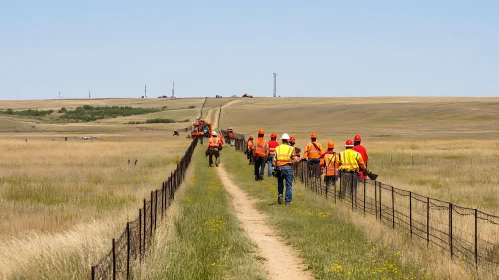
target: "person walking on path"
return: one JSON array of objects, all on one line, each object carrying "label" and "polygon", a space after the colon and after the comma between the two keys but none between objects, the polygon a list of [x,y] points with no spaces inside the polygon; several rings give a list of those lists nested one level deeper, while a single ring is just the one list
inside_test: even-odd
[{"label": "person walking on path", "polygon": [[271,136],[271,140],[268,142],[269,152],[267,159],[268,173],[268,177],[271,177],[272,175],[272,164],[273,158],[275,154],[275,148],[280,145],[279,144],[276,140],[277,137],[275,133],[272,133]]},{"label": "person walking on path", "polygon": [[368,173],[367,169],[362,158],[361,154],[352,149],[354,146],[352,140],[347,140],[345,144],[345,151],[340,152],[339,159],[341,184],[340,199],[345,198],[345,194],[351,195],[355,202],[357,194],[358,174],[359,170]]},{"label": "person walking on path", "polygon": [[245,152],[249,161],[249,165],[253,164],[253,137],[251,136],[249,136],[249,139],[248,139],[246,152]]},{"label": "person walking on path", "polygon": [[275,156],[273,159],[273,164],[277,169],[276,173],[278,184],[278,204],[283,204],[284,180],[286,183],[285,204],[288,205],[292,202],[292,194],[293,172],[292,166],[295,161],[294,158],[294,147],[290,146],[289,143],[290,138],[288,134],[284,133],[281,138],[282,144],[275,148]]},{"label": "person walking on path", "polygon": [[[364,146],[361,145],[361,139],[360,135],[355,135],[354,138],[354,145],[353,149],[362,155],[362,157],[367,169],[368,163],[368,157],[367,152]],[[361,170],[359,177],[363,179],[366,179],[366,174],[362,171]]]},{"label": "person walking on path", "polygon": [[220,163],[220,152],[222,149],[222,144],[221,140],[217,137],[217,133],[213,131],[212,133],[212,137],[209,139],[206,152],[205,153],[206,156],[209,156],[209,166],[212,167],[213,165],[213,155],[215,158],[215,164],[217,168]]},{"label": "person walking on path", "polygon": [[253,146],[254,167],[254,171],[255,181],[259,181],[264,179],[264,175],[266,159],[269,149],[267,141],[264,138],[264,130],[259,128],[258,133],[258,138],[254,141]]},{"label": "person walking on path", "polygon": [[308,143],[305,148],[303,156],[303,159],[306,159],[309,166],[311,170],[311,175],[316,177],[320,177],[320,155],[324,152],[320,143],[316,142],[317,138],[317,134],[313,131],[311,134],[311,142]]},{"label": "person walking on path", "polygon": [[339,169],[339,158],[338,154],[334,151],[335,145],[333,141],[328,141],[327,146],[328,150],[323,154],[324,160],[322,163],[321,167],[325,172],[325,176],[324,178],[326,186],[326,195],[330,189],[330,186],[336,186],[336,182],[338,181]]}]

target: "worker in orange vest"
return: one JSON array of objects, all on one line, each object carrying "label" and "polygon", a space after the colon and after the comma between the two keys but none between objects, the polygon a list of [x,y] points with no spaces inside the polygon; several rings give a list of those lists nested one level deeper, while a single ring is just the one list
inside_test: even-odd
[{"label": "worker in orange vest", "polygon": [[222,149],[222,144],[221,140],[217,137],[217,134],[214,130],[212,133],[212,137],[209,139],[206,152],[205,151],[206,156],[209,156],[209,166],[212,167],[213,165],[213,156],[215,156],[215,164],[217,168],[220,163],[220,152]]},{"label": "worker in orange vest", "polygon": [[264,179],[264,173],[267,156],[269,152],[268,142],[264,138],[264,130],[259,128],[258,133],[258,137],[253,143],[254,170],[255,181],[260,181]]},{"label": "worker in orange vest", "polygon": [[[295,147],[294,151],[294,155],[295,163],[300,161],[300,149]],[[296,138],[293,136],[291,136],[289,141],[289,145],[294,147],[296,143]]]},{"label": "worker in orange vest", "polygon": [[249,165],[253,164],[253,137],[251,136],[249,136],[249,139],[248,139],[246,152],[247,158],[249,161]]},{"label": "worker in orange vest", "polygon": [[338,154],[334,151],[335,145],[333,141],[328,141],[327,146],[327,151],[323,153],[324,160],[321,166],[325,171],[325,175],[324,179],[326,184],[326,195],[331,185],[335,185],[338,180],[339,172],[339,158]]},{"label": "worker in orange vest", "polygon": [[[362,158],[367,168],[368,162],[368,157],[366,149],[359,143],[361,143],[361,139],[360,135],[355,135],[354,138],[354,145],[353,149],[362,155]],[[366,179],[366,174],[362,171],[360,171],[360,178],[365,179]]]},{"label": "worker in orange vest", "polygon": [[352,140],[347,140],[345,144],[345,151],[342,151],[339,155],[340,176],[341,182],[340,199],[346,197],[344,195],[351,194],[355,203],[356,201],[358,182],[358,172],[361,171],[368,173],[367,168],[362,158],[362,155],[354,150],[353,149],[354,146]]},{"label": "worker in orange vest", "polygon": [[275,133],[272,133],[271,135],[271,139],[268,143],[269,151],[267,158],[268,173],[268,177],[274,176],[272,174],[272,164],[273,158],[275,154],[275,148],[280,145],[279,144],[276,140],[277,137]]},{"label": "worker in orange vest", "polygon": [[302,160],[307,160],[308,165],[311,170],[311,175],[316,177],[320,177],[320,157],[323,152],[323,151],[322,147],[320,143],[316,142],[317,138],[317,133],[313,132],[312,132],[310,138],[311,136],[311,142],[310,142],[306,145]]}]

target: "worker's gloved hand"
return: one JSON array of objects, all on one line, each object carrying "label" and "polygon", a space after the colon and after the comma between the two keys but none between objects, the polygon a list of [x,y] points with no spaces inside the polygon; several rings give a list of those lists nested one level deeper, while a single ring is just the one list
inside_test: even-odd
[{"label": "worker's gloved hand", "polygon": [[208,152],[205,152],[205,156],[208,156]]}]

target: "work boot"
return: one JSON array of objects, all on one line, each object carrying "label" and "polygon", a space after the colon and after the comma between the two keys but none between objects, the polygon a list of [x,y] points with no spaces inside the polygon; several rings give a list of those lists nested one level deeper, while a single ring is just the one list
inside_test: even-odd
[{"label": "work boot", "polygon": [[278,196],[278,201],[277,202],[278,204],[282,204],[283,202],[283,196],[281,195]]}]

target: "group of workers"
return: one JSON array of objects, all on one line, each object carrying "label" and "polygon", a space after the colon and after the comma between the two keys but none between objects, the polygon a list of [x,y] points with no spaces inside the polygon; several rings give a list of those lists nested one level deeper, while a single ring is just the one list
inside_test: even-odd
[{"label": "group of workers", "polygon": [[[300,157],[300,149],[294,147],[296,139],[286,133],[282,134],[280,145],[276,140],[278,136],[274,133],[271,134],[270,141],[265,140],[263,128],[257,131],[258,137],[254,140],[252,136],[249,136],[246,152],[248,156],[250,165],[254,163],[254,173],[255,181],[260,181],[264,179],[264,174],[266,162],[268,167],[268,177],[273,176],[277,177],[278,185],[278,204],[289,204],[292,199],[293,165],[301,160],[307,162],[310,171],[310,175],[319,179],[324,171],[326,187],[337,182],[339,177],[341,176],[340,198],[344,198],[345,194],[350,191],[356,195],[359,178],[365,179],[368,172],[367,163],[369,159],[366,150],[361,144],[361,136],[355,135],[354,140],[347,140],[345,143],[345,150],[339,153],[335,151],[335,143],[330,140],[327,144],[327,150],[324,150],[321,144],[317,140],[317,133],[312,132],[310,136],[311,141],[305,146],[302,159]],[[286,195],[284,196],[284,180],[286,184]]]}]

